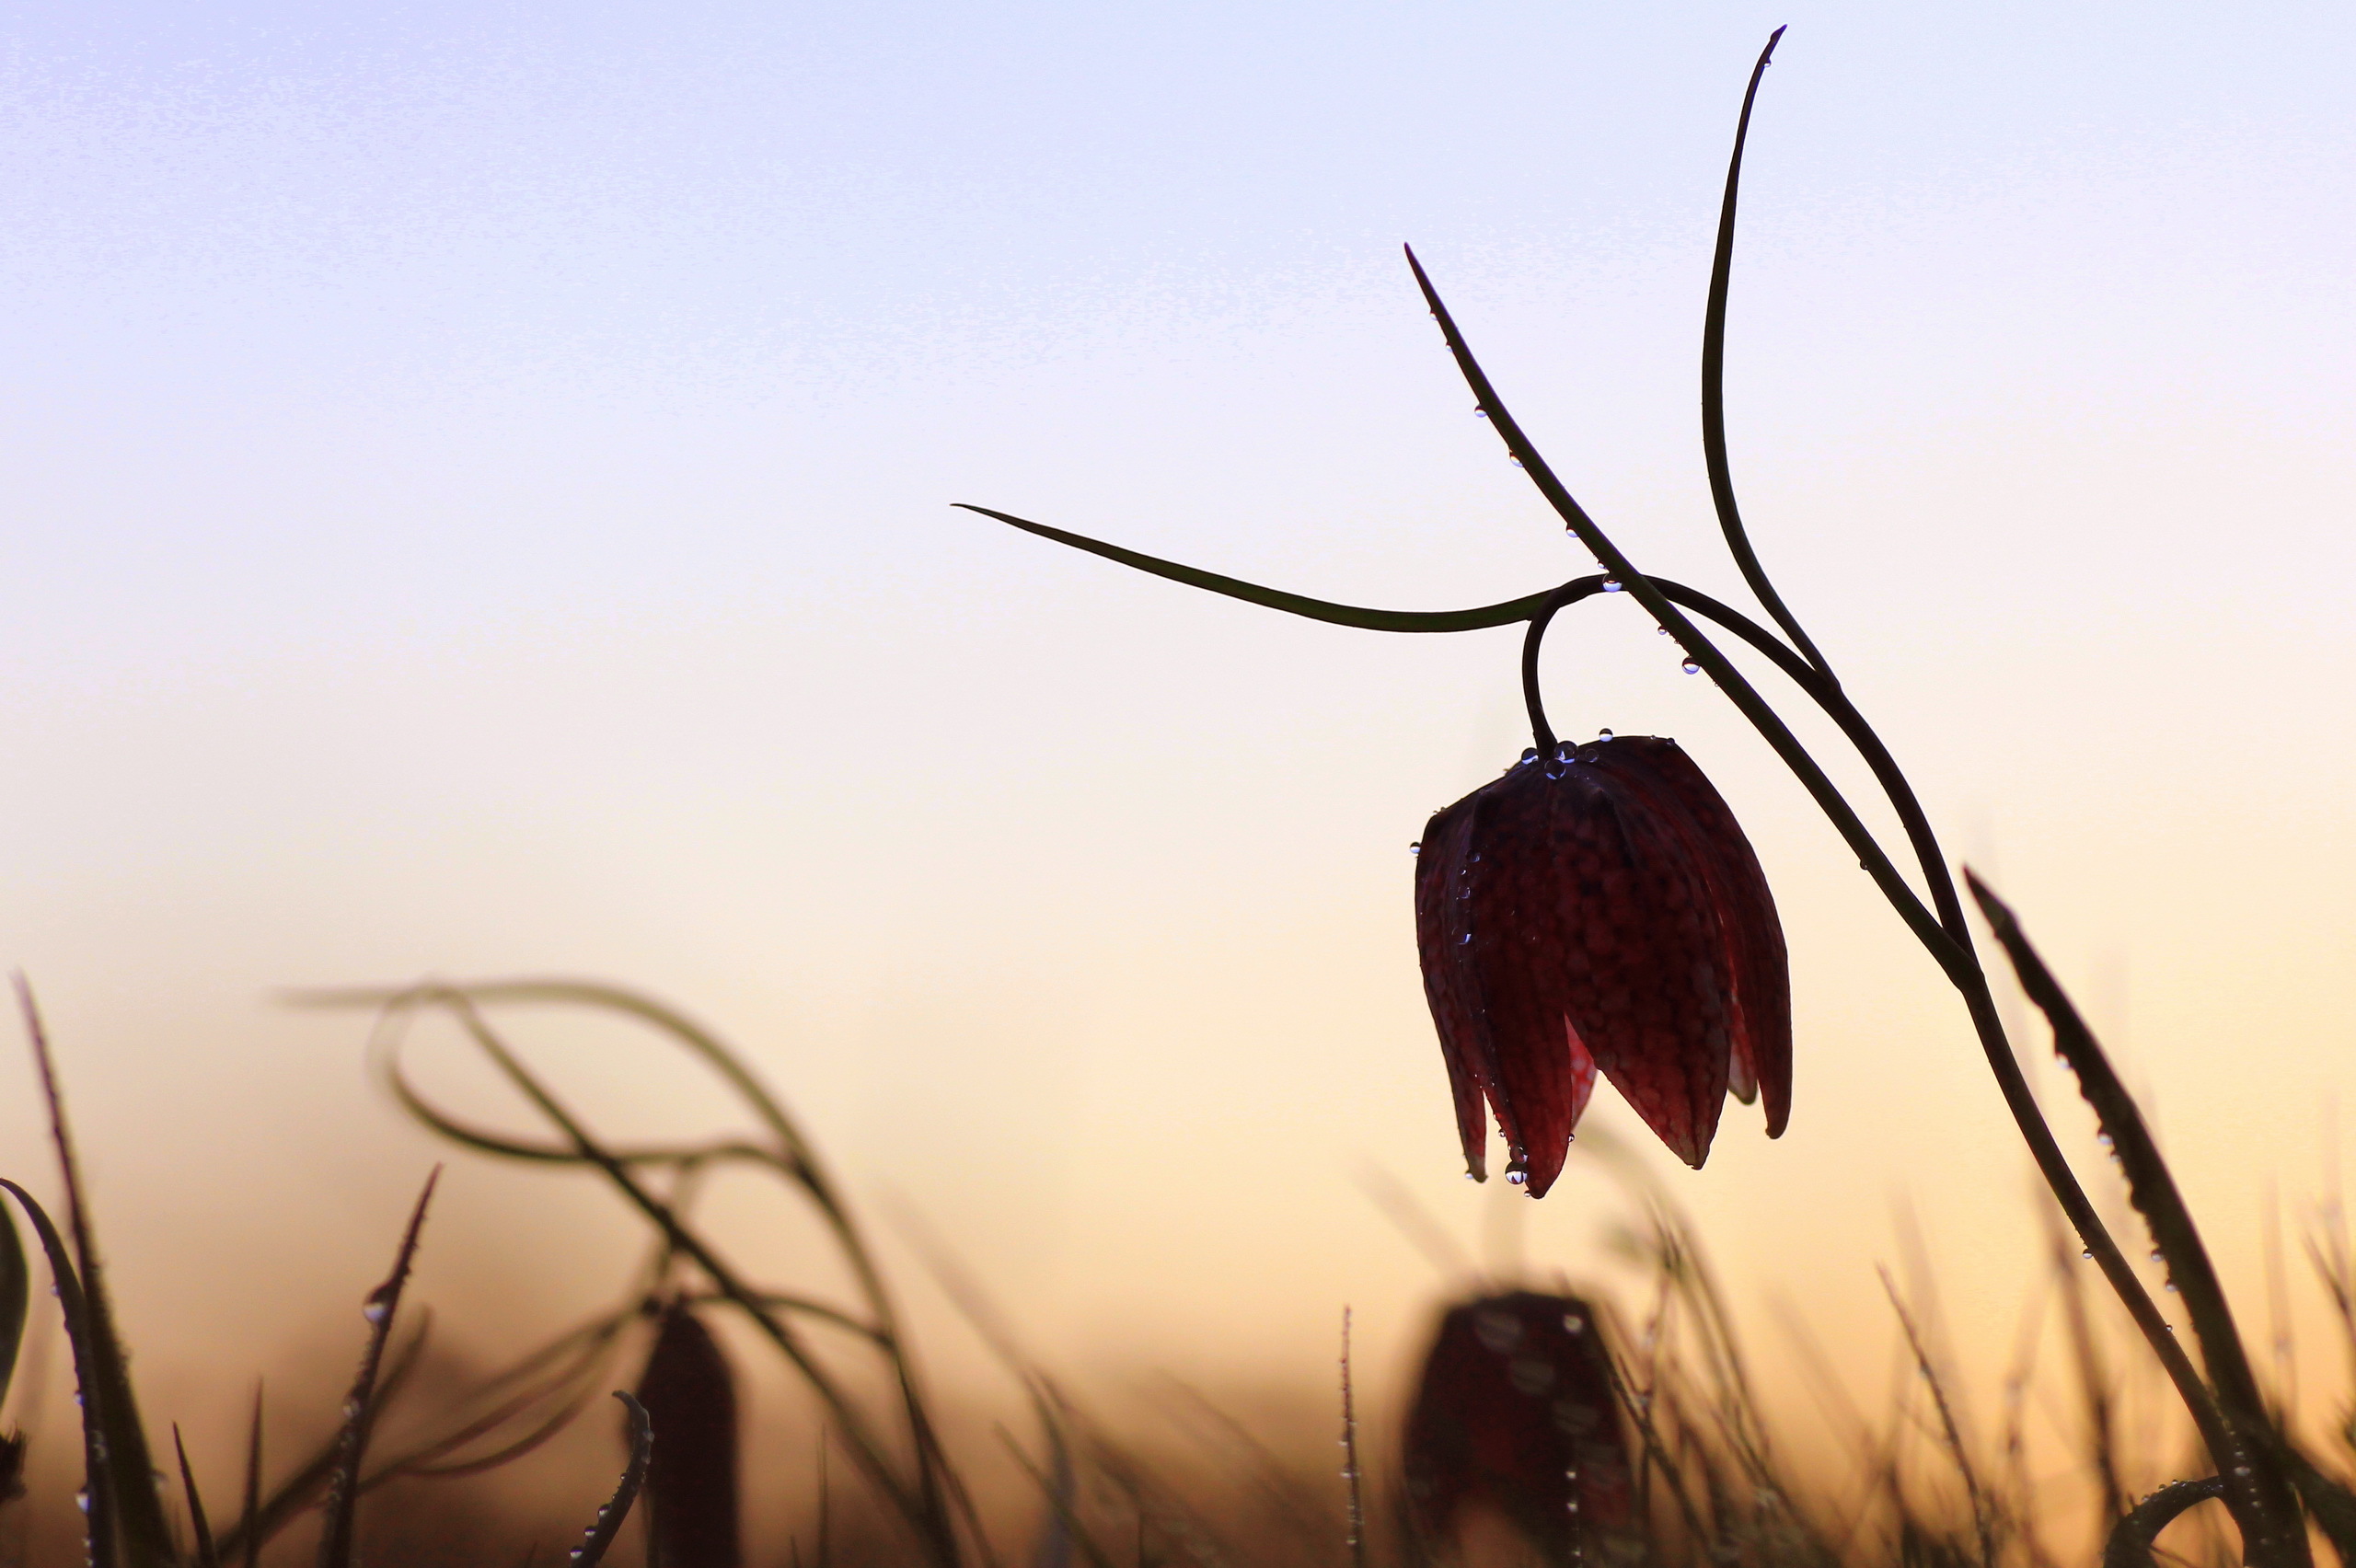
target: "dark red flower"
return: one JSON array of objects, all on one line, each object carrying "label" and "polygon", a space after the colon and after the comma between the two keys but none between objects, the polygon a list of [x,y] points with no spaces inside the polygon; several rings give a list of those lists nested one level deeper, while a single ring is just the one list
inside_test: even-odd
[{"label": "dark red flower", "polygon": [[1426,1362],[1406,1429],[1403,1456],[1409,1523],[1427,1543],[1445,1543],[1467,1523],[1467,1510],[1485,1506],[1501,1515],[1553,1563],[1607,1564],[1640,1554],[1642,1543],[1632,1497],[1632,1474],[1600,1327],[1588,1308],[1575,1297],[1518,1292],[1473,1301],[1447,1312]]},{"label": "dark red flower", "polygon": [[1759,862],[1725,801],[1674,741],[1654,737],[1609,737],[1539,757],[1533,750],[1502,777],[1433,816],[1420,845],[1415,875],[1416,922],[1423,976],[1450,1078],[1468,1169],[1485,1177],[1484,1099],[1510,1151],[1509,1177],[1540,1196],[1556,1178],[1599,1070],[1680,1158],[1702,1166],[1729,1090],[1747,1102],[1763,1091],[1769,1136],[1780,1136],[1788,1117],[1791,1058],[1788,966],[1780,924]]}]

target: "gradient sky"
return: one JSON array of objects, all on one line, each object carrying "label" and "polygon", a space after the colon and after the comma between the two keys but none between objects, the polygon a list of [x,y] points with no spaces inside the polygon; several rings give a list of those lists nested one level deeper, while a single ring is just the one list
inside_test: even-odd
[{"label": "gradient sky", "polygon": [[[1990,871],[2119,1050],[2237,1277],[2253,1278],[2268,1192],[2296,1222],[2339,1149],[2331,1107],[2350,1085],[2356,451],[2355,18],[2345,6],[1702,5],[280,6],[10,6],[0,55],[1,951],[50,1007],[129,1312],[153,1367],[264,1365],[289,1342],[335,1343],[433,1152],[363,1080],[359,1022],[276,1007],[287,985],[561,971],[644,986],[742,1040],[871,1203],[922,1214],[1071,1365],[1218,1367],[1322,1380],[1345,1300],[1380,1365],[1409,1355],[1435,1278],[1359,1189],[1385,1169],[1479,1252],[1519,1226],[1533,1265],[1594,1274],[1604,1188],[1581,1177],[1525,1215],[1464,1183],[1411,948],[1407,841],[1521,747],[1513,632],[1398,639],[1295,622],[1143,579],[949,508],[971,500],[1322,597],[1411,608],[1489,603],[1586,569],[1471,409],[1398,257],[1412,239],[1526,427],[1640,564],[1736,596],[1710,522],[1695,427],[1695,354],[1718,184],[1744,74],[1771,27],[1790,23],[1753,131],[1729,358],[1733,459],[1761,555],[1919,785],[1955,855]],[[1704,1173],[1662,1164],[1744,1297],[1886,1340],[1874,1271],[1906,1209],[1930,1243],[1967,1355],[2002,1349],[2036,1257],[2027,1174],[1956,1004],[1764,747],[1619,603],[1581,612],[1548,645],[1558,727],[1679,735],[1743,815],[1778,891],[1793,951],[1799,1035],[1796,1116],[1779,1145],[1735,1112]],[[488,1335],[539,1326],[618,1279],[629,1225],[583,1186],[458,1162],[424,1277]],[[710,1102],[659,1055],[581,1057],[583,1092],[618,1121],[689,1125]],[[6,1169],[47,1171],[24,1078],[0,1106]]]}]

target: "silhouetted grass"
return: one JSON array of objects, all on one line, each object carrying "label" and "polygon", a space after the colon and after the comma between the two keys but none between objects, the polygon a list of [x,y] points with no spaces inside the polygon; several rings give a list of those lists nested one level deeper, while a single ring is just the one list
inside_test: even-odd
[{"label": "silhouetted grass", "polygon": [[[1786,1458],[1784,1418],[1761,1407],[1744,1347],[1698,1238],[1629,1152],[1594,1133],[1578,1146],[1623,1182],[1632,1216],[1611,1244],[1643,1283],[1618,1297],[1569,1303],[1610,1386],[1609,1430],[1582,1437],[1580,1468],[1624,1454],[1624,1528],[1547,1532],[1529,1509],[1565,1506],[1561,1480],[1542,1497],[1495,1466],[1438,1525],[1402,1491],[1401,1433],[1361,1430],[1338,1382],[1332,1404],[1290,1424],[1345,1448],[1288,1439],[1196,1390],[1172,1387],[1163,1430],[1139,1435],[1091,1412],[1053,1368],[1022,1353],[972,1283],[941,1260],[944,1281],[1030,1396],[998,1429],[1027,1491],[976,1499],[941,1432],[859,1223],[808,1137],[726,1044],[671,1009],[607,986],[529,982],[342,995],[380,1010],[375,1058],[398,1104],[460,1147],[489,1158],[572,1165],[612,1189],[648,1222],[650,1254],[623,1298],[486,1377],[420,1378],[432,1357],[430,1320],[401,1309],[400,1286],[425,1213],[422,1198],[391,1276],[366,1296],[364,1366],[326,1442],[266,1470],[259,1403],[235,1522],[208,1512],[185,1461],[172,1485],[118,1458],[149,1452],[120,1342],[98,1298],[95,1223],[69,1174],[65,1229],[17,1185],[6,1182],[40,1236],[81,1386],[90,1562],[116,1565],[276,1562],[296,1552],[331,1568],[364,1562],[514,1562],[557,1535],[465,1482],[538,1451],[617,1381],[636,1382],[652,1424],[618,1494],[582,1540],[587,1562],[611,1547],[651,1459],[652,1528],[623,1550],[670,1568],[905,1562],[1143,1568],[1147,1564],[1495,1564],[1602,1560],[1597,1566],[2042,1568],[2104,1556],[2112,1568],[2138,1568],[2153,1534],[2223,1489],[2215,1478],[2148,1473],[2144,1452],[2187,1452],[2190,1431],[2171,1431],[2156,1450],[2123,1440],[2120,1410],[2140,1343],[2108,1329],[2057,1228],[2045,1287],[2059,1312],[2067,1360],[2038,1381],[2025,1360],[2010,1373],[1997,1438],[1976,1447],[1964,1405],[1928,1327],[1937,1314],[1890,1287],[1893,1320],[1915,1373],[1876,1417],[1856,1412],[1828,1367],[1815,1377],[1848,1446],[1845,1468]],[[651,1147],[607,1141],[506,1048],[492,1014],[525,1004],[631,1018],[695,1053],[752,1109],[765,1137]],[[766,1460],[742,1444],[735,1369],[709,1326],[733,1316],[814,1394],[826,1450],[853,1459],[768,1555],[746,1551],[741,1493],[762,1488]],[[763,1170],[814,1206],[846,1255],[855,1299],[833,1302],[744,1274],[696,1217],[697,1172],[725,1162]],[[428,1102],[399,1071],[399,1029],[423,1010],[440,1010],[502,1067],[559,1136],[537,1145],[486,1135]],[[2310,1262],[2356,1353],[2356,1263],[2334,1207],[2306,1239]],[[2073,1405],[2080,1436],[2064,1467],[2029,1460],[2021,1415],[2034,1386]],[[13,1369],[31,1272],[12,1222],[0,1235],[0,1366]],[[2312,1451],[2278,1420],[2280,1450],[2324,1488],[2341,1488],[2355,1440],[2342,1382],[2331,1452]],[[2232,1536],[2196,1515],[2161,1538],[2162,1559],[2223,1564],[2236,1559]],[[26,1013],[67,1171],[75,1155],[53,1069],[28,996]],[[2100,1053],[2072,1013],[2060,1022],[2084,1080]],[[2114,1078],[2098,1087],[2106,1128],[2129,1125]],[[1496,1418],[1522,1420],[1512,1384],[1492,1380]],[[375,1453],[370,1434],[398,1414],[398,1440]],[[2253,1397],[2276,1412],[2296,1402],[2280,1385]],[[2052,1012],[2066,1005],[2045,975],[2030,990]],[[1487,1418],[1477,1402],[1454,1419],[1472,1432]],[[815,1323],[838,1331],[829,1349],[805,1332]],[[1816,1353],[1797,1342],[1776,1354],[1801,1362]]]}]

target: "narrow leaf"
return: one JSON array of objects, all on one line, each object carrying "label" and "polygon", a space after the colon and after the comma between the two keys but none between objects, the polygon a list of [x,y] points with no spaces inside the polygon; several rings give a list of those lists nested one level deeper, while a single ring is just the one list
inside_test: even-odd
[{"label": "narrow leaf", "polygon": [[1147,555],[977,505],[953,503],[962,508],[1034,534],[1175,582],[1308,618],[1362,628],[1407,633],[1439,633],[1479,629],[1526,621],[1546,597],[1544,594],[1461,611],[1422,612],[1368,609],[1322,601],[1257,585]]},{"label": "narrow leaf", "polygon": [[321,1538],[318,1561],[320,1568],[351,1568],[362,1463],[373,1422],[378,1375],[386,1344],[416,1251],[425,1215],[440,1174],[439,1166],[429,1176],[407,1226],[390,1275],[366,1297],[363,1310],[371,1327],[360,1369],[345,1405],[336,1468],[327,1505],[327,1524]]},{"label": "narrow leaf", "polygon": [[219,1560],[210,1526],[177,1423],[173,1426],[174,1445],[191,1517],[191,1528],[194,1537],[198,1568],[219,1568]]}]

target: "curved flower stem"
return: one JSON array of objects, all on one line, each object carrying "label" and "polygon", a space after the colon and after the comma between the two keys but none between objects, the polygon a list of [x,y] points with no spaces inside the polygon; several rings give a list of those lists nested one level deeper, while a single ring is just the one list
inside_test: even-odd
[{"label": "curved flower stem", "polygon": [[1543,636],[1554,615],[1564,607],[1602,590],[1605,579],[1592,575],[1569,582],[1546,595],[1539,609],[1530,617],[1524,639],[1521,659],[1521,677],[1525,700],[1536,750],[1542,758],[1551,756],[1556,749],[1556,738],[1545,716],[1538,675],[1539,655]]}]

